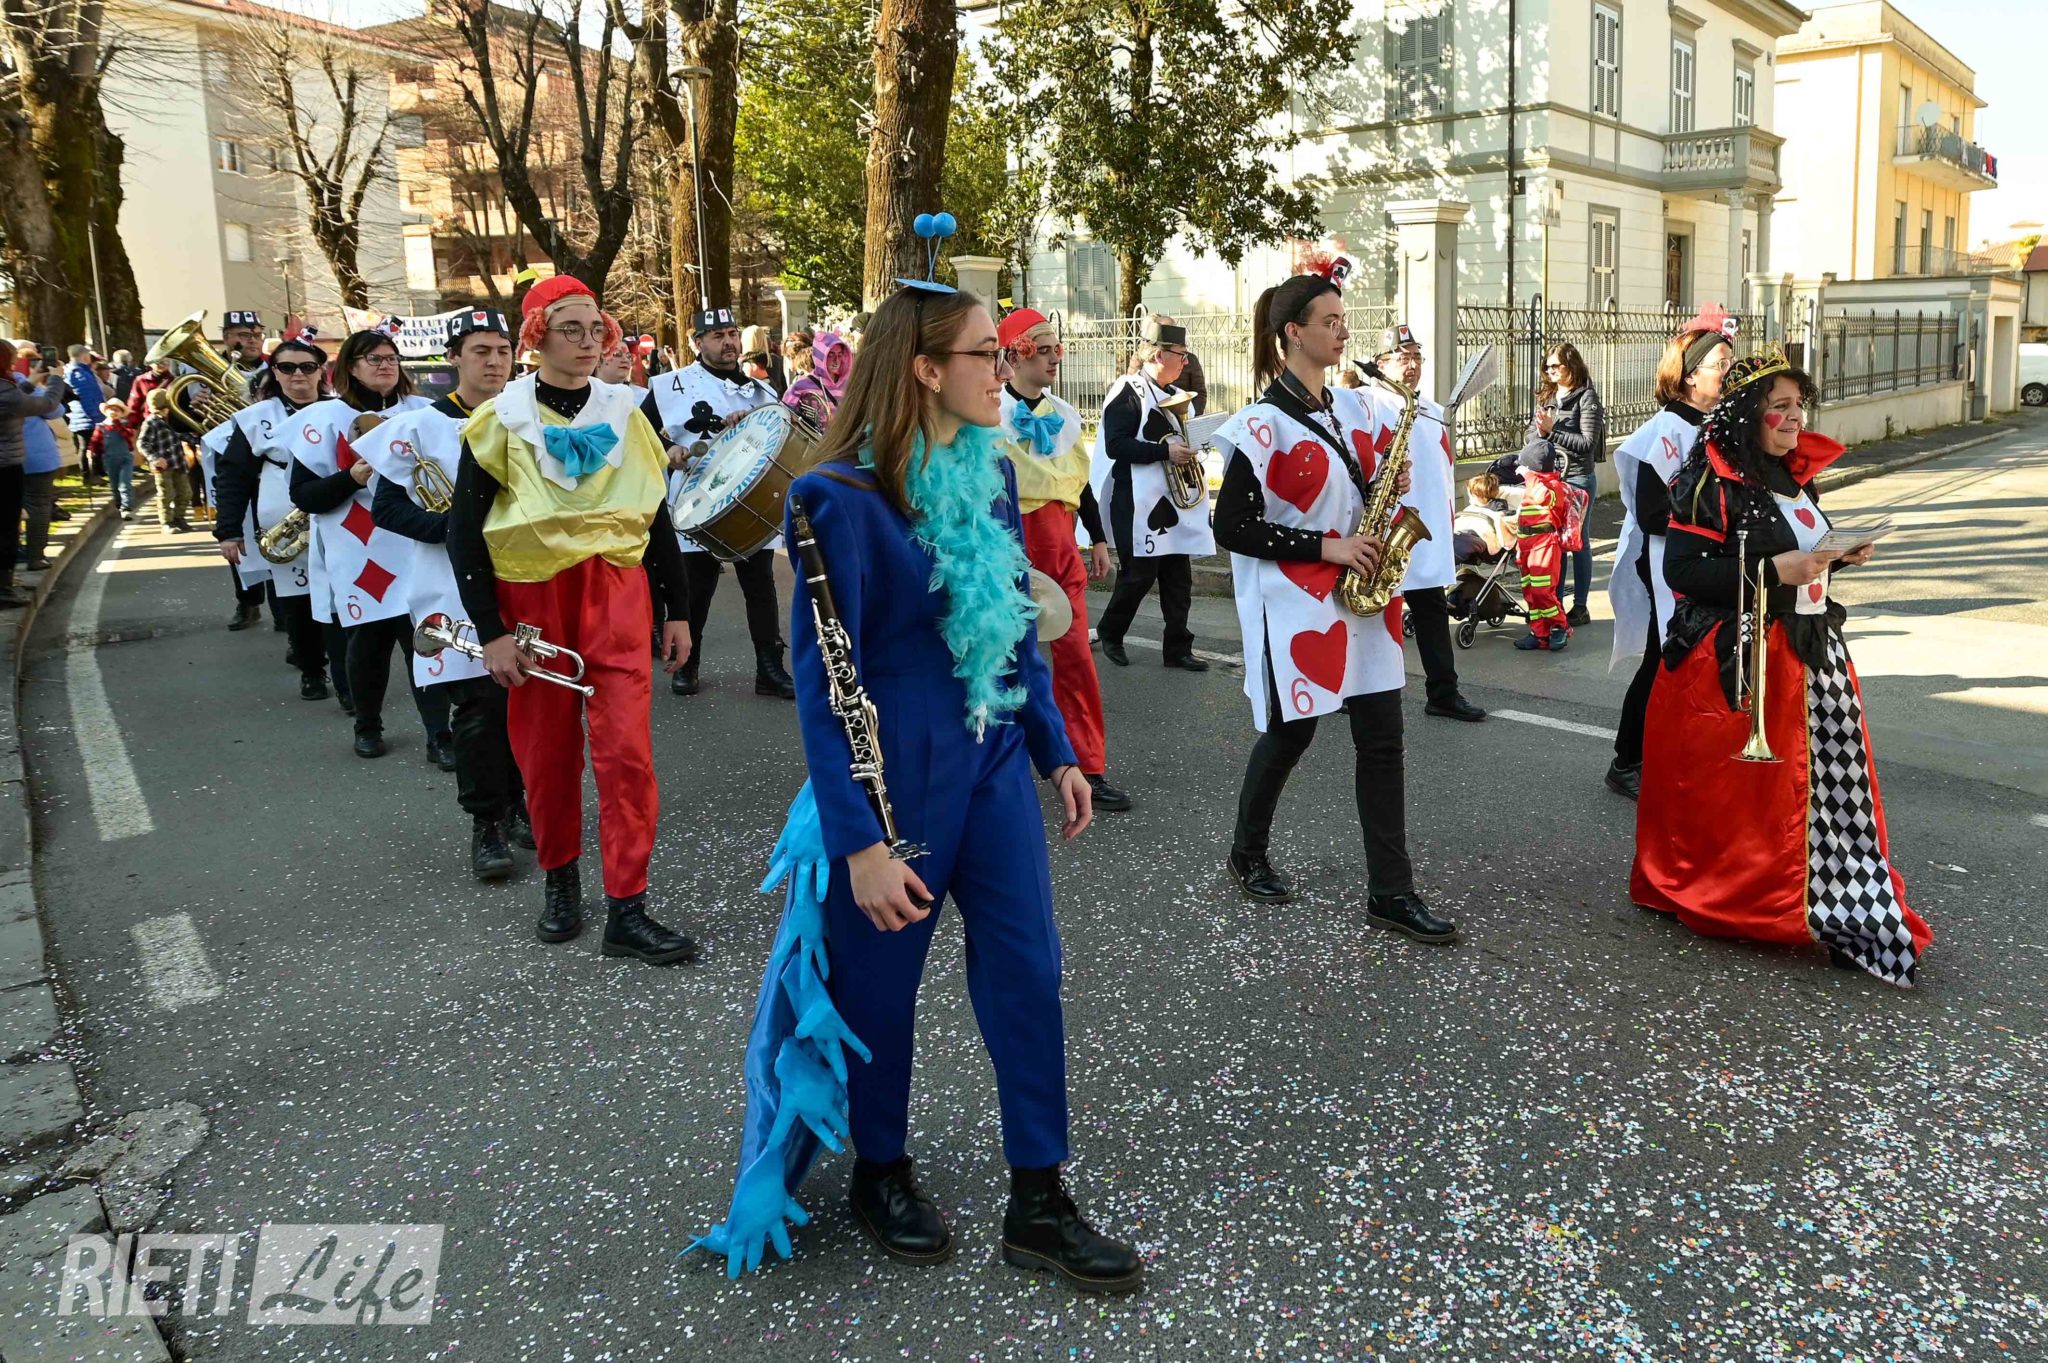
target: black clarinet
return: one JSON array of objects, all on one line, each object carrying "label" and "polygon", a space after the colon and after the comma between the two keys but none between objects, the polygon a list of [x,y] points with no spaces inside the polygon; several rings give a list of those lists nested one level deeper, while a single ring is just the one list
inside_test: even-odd
[{"label": "black clarinet", "polygon": [[861,684],[853,658],[851,641],[837,611],[824,558],[815,540],[814,531],[799,498],[792,494],[788,500],[797,558],[809,589],[813,616],[828,689],[828,704],[845,729],[852,755],[849,775],[866,789],[883,828],[885,842],[893,859],[907,861],[926,855],[927,849],[903,839],[898,831],[886,787],[876,708]]}]

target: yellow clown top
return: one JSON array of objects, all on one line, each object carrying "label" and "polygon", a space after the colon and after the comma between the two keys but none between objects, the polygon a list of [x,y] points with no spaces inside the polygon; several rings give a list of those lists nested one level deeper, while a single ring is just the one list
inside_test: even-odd
[{"label": "yellow clown top", "polygon": [[[498,397],[480,406],[465,425],[462,436],[479,468],[501,486],[483,528],[495,575],[505,581],[543,582],[595,555],[623,569],[640,565],[647,548],[650,528],[664,499],[666,458],[662,443],[634,402],[630,387],[592,381],[589,401],[572,421],[537,402],[533,377],[514,380]],[[552,427],[579,431],[578,444],[562,443],[559,453],[550,449],[544,433]]]},{"label": "yellow clown top", "polygon": [[1088,480],[1091,452],[1080,444],[1081,421],[1077,408],[1047,391],[1034,401],[1020,398],[1006,387],[1002,397],[1001,445],[1015,467],[1020,513],[1027,514],[1055,501],[1073,510],[1079,508],[1082,491]]}]

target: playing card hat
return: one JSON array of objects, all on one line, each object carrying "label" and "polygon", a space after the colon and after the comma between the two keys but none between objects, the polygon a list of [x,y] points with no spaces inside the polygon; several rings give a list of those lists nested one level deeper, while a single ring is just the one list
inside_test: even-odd
[{"label": "playing card hat", "polygon": [[229,310],[224,315],[223,328],[238,327],[251,327],[260,329],[262,325],[259,312],[252,310]]},{"label": "playing card hat", "polygon": [[1422,344],[1407,323],[1398,322],[1381,331],[1377,354],[1383,355],[1390,354],[1411,344],[1420,349]]},{"label": "playing card hat", "polygon": [[692,313],[692,336],[702,336],[715,330],[738,325],[737,315],[729,306],[703,309]]}]

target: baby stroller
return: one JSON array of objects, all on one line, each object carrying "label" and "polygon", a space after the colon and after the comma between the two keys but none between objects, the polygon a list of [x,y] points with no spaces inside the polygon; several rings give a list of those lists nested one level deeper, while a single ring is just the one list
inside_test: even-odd
[{"label": "baby stroller", "polygon": [[[1513,514],[1494,506],[1467,506],[1457,514],[1453,538],[1457,580],[1445,593],[1447,612],[1458,624],[1454,634],[1458,648],[1472,648],[1480,623],[1494,630],[1503,627],[1510,618],[1525,622],[1528,614],[1520,592],[1521,575],[1515,548],[1516,534]],[[1412,624],[1404,617],[1404,633],[1412,636]]]}]

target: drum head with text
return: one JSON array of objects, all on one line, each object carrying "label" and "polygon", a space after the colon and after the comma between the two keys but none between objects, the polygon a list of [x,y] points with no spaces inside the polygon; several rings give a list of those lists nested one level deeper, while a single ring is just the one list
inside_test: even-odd
[{"label": "drum head with text", "polygon": [[731,507],[759,481],[760,477],[781,450],[791,431],[791,410],[776,404],[755,409],[712,440],[704,455],[677,488],[668,507],[675,528],[686,534],[703,526]]}]

